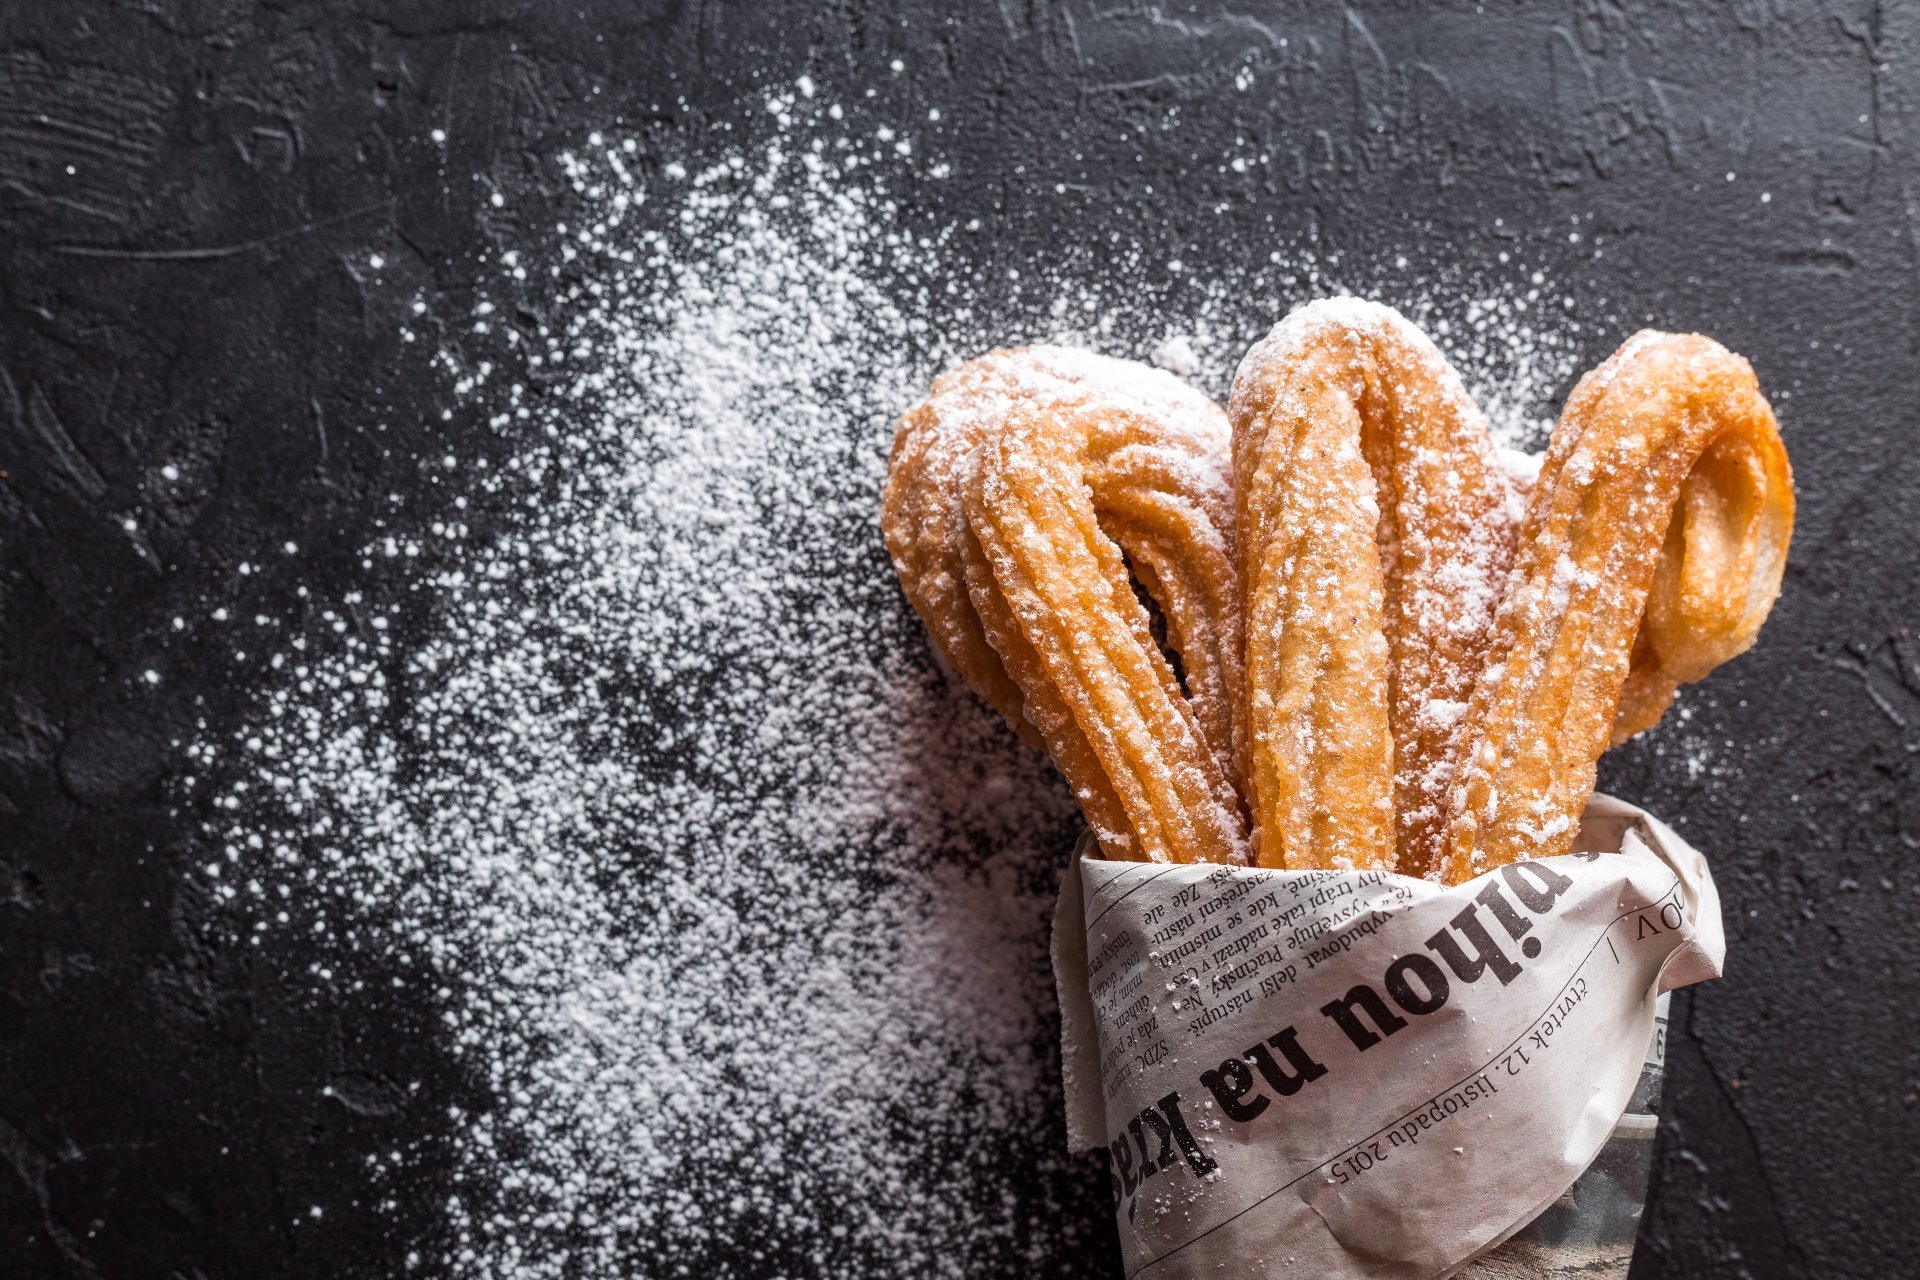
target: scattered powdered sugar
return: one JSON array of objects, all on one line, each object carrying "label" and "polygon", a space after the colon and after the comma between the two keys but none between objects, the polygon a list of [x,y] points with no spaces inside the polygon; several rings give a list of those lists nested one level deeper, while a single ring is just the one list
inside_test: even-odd
[{"label": "scattered powdered sugar", "polygon": [[[453,398],[483,407],[517,451],[504,467],[447,457],[447,474],[510,513],[482,539],[454,512],[376,542],[365,554],[421,568],[395,599],[346,598],[276,656],[250,723],[194,745],[185,790],[209,811],[206,875],[262,950],[307,957],[315,987],[405,982],[433,995],[450,1049],[484,1102],[446,1115],[446,1247],[421,1266],[470,1277],[1061,1274],[1094,1247],[1098,1169],[1064,1155],[1045,922],[1079,820],[1057,777],[936,664],[891,575],[876,520],[891,420],[944,364],[995,345],[1051,336],[1154,359],[1218,392],[1247,341],[1300,298],[1338,288],[1334,268],[1303,255],[1140,303],[1131,260],[976,301],[974,269],[951,235],[909,231],[887,177],[920,162],[883,126],[862,133],[810,86],[772,102],[773,141],[698,170],[643,168],[630,141],[564,159],[579,213],[545,242],[502,255],[500,290],[541,305],[481,304],[471,327],[490,359],[445,355]],[[1564,324],[1535,333],[1539,279],[1436,326],[1435,337],[1510,423],[1567,379],[1577,348]],[[1412,279],[1393,301],[1417,319],[1447,310]],[[399,1186],[418,1151],[375,1155],[374,1178]]]}]

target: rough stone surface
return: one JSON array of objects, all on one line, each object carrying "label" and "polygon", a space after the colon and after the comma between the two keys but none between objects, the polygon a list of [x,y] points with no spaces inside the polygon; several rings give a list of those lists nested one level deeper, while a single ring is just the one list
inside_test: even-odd
[{"label": "rough stone surface", "polygon": [[[1914,300],[1920,280],[1913,136],[1920,13],[1871,3],[1553,4],[1194,5],[846,0],[827,5],[532,5],[516,0],[337,5],[75,0],[0,11],[0,867],[0,1268],[17,1276],[393,1276],[445,1197],[428,1170],[391,1207],[293,1227],[301,1205],[329,1202],[365,1152],[433,1129],[451,1098],[428,1007],[391,994],[322,1001],[205,929],[205,891],[187,873],[196,815],[170,813],[175,741],[235,721],[249,692],[193,624],[216,599],[245,614],[299,617],[295,580],[338,598],[392,495],[429,514],[438,498],[422,462],[446,430],[472,451],[507,447],[474,419],[439,423],[440,375],[397,337],[406,290],[368,287],[366,258],[454,304],[474,285],[479,255],[552,218],[555,151],[615,119],[654,137],[695,136],[753,110],[760,87],[807,73],[921,120],[937,104],[943,142],[974,179],[906,197],[930,223],[980,216],[979,252],[1017,261],[1070,227],[1113,229],[1205,265],[1258,251],[1271,226],[1310,230],[1352,262],[1452,244],[1485,255],[1506,237],[1619,312],[1594,358],[1635,323],[1707,330],[1754,360],[1785,421],[1802,502],[1787,590],[1759,647],[1688,700],[1715,765],[1699,776],[1644,749],[1609,758],[1602,785],[1668,816],[1717,861],[1733,953],[1726,979],[1679,998],[1666,1109],[1635,1279],[1906,1275],[1920,1251],[1920,1016],[1906,986],[1920,967],[1920,553]],[[1248,175],[1190,161],[1239,133],[1276,162]],[[1195,244],[1184,211],[1222,207]],[[187,461],[180,483],[157,484],[160,457]],[[1250,64],[1261,91],[1231,91]],[[299,560],[260,554],[292,540]]]}]

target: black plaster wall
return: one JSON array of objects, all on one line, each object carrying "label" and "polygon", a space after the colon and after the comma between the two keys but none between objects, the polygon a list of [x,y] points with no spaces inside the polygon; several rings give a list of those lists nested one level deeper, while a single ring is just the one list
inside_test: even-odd
[{"label": "black plaster wall", "polygon": [[[348,1200],[363,1151],[433,1133],[450,1091],[426,1006],[327,1004],[204,927],[209,905],[188,875],[195,813],[170,814],[176,741],[234,720],[250,688],[200,628],[208,600],[297,622],[296,580],[337,595],[359,580],[355,550],[394,507],[430,514],[439,498],[420,458],[440,431],[460,431],[469,450],[506,448],[473,420],[440,425],[441,375],[397,338],[403,289],[370,290],[359,265],[379,251],[396,277],[457,302],[478,276],[478,255],[549,219],[557,150],[618,118],[684,150],[751,112],[757,89],[806,72],[916,120],[941,107],[940,142],[974,179],[906,196],[928,223],[981,216],[988,252],[1017,257],[1071,226],[1111,227],[1204,265],[1258,252],[1274,227],[1310,232],[1354,262],[1487,253],[1504,238],[1595,290],[1594,360],[1641,320],[1709,331],[1754,360],[1785,421],[1802,502],[1787,590],[1760,645],[1691,698],[1695,726],[1733,767],[1700,779],[1643,748],[1610,756],[1602,784],[1671,816],[1714,858],[1733,945],[1727,978],[1679,999],[1654,1190],[1634,1277],[1884,1277],[1914,1274],[1920,1233],[1920,1019],[1910,992],[1920,954],[1920,637],[1920,433],[1916,432],[1914,120],[1920,8],[1845,2],[1271,5],[840,0],[831,4],[240,3],[236,0],[66,0],[0,7],[0,903],[0,1274],[26,1276],[387,1276],[433,1226],[444,1190],[425,1177],[384,1213]],[[1189,163],[1237,132],[1280,161],[1252,176]],[[1202,243],[1169,211],[1221,203]],[[341,1205],[322,1225],[291,1228],[297,1205]],[[157,484],[158,459],[185,460],[183,484]],[[1257,94],[1231,91],[1249,61],[1262,71]]]}]

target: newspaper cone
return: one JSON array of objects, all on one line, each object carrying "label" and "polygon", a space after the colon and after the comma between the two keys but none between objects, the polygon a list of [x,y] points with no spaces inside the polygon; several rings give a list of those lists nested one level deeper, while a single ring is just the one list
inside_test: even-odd
[{"label": "newspaper cone", "polygon": [[[1511,866],[1454,887],[1377,872],[1289,872],[1230,866],[1123,863],[1080,857],[1066,879],[1055,922],[1054,960],[1061,998],[1069,1140],[1075,1149],[1107,1149],[1127,1280],[1181,1277],[1394,1277],[1541,1275],[1620,1253],[1621,1213],[1562,1213],[1559,1226],[1503,1244],[1564,1197],[1618,1129],[1650,1057],[1662,993],[1718,975],[1725,950],[1717,895],[1703,858],[1643,810],[1596,795],[1572,855]],[[1642,1170],[1599,1170],[1637,1202],[1645,1178]],[[1648,1115],[1626,1125],[1649,1134]]]}]

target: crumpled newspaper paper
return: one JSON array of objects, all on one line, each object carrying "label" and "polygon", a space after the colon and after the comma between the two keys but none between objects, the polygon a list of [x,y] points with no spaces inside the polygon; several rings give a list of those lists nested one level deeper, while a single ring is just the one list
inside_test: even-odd
[{"label": "crumpled newspaper paper", "polygon": [[[1719,975],[1725,952],[1718,897],[1704,859],[1656,818],[1610,797],[1594,796],[1572,855],[1509,866],[1453,888],[1382,872],[1288,872],[1229,866],[1120,863],[1081,856],[1067,877],[1055,920],[1054,961],[1060,992],[1069,1137],[1074,1149],[1106,1148],[1127,1280],[1181,1277],[1432,1277],[1502,1273],[1493,1249],[1563,1198],[1621,1124],[1649,1058],[1662,993]],[[1576,1238],[1540,1248],[1598,1246]]]}]

